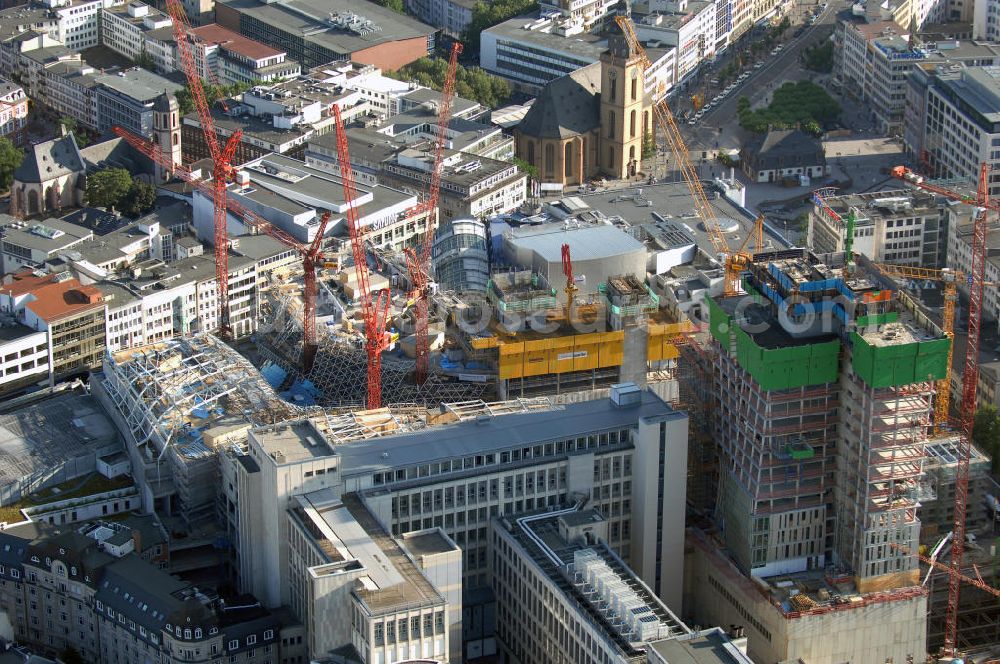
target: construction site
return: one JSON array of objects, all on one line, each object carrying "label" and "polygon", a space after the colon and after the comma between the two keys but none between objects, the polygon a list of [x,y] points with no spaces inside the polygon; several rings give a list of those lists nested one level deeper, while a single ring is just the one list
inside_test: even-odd
[{"label": "construction site", "polygon": [[[934,318],[893,279],[904,275],[853,254],[855,215],[829,217],[844,251],[823,255],[765,245],[762,218],[745,227],[705,191],[665,100],[653,104],[655,119],[684,179],[683,210],[654,210],[641,188],[613,199],[638,208],[629,218],[603,213],[574,196],[545,206],[536,203],[491,225],[451,224],[449,270],[462,289],[443,289],[435,280],[434,244],[442,164],[460,45],[455,43],[442,92],[429,186],[417,204],[386,222],[422,232],[406,247],[379,246],[358,212],[359,196],[339,106],[332,105],[340,173],[344,206],[336,212],[318,209],[307,224],[306,242],[269,222],[229,195],[243,178],[219,141],[203,94],[194,96],[214,168],[211,181],[201,180],[141,138],[121,134],[155,162],[212,202],[220,311],[218,336],[201,334],[108,354],[93,391],[123,433],[145,509],[157,511],[201,553],[222,558],[217,540],[219,457],[241,447],[250,429],[315,415],[331,438],[379,436],[406,417],[463,419],[505,399],[521,408],[604,399],[618,383],[633,383],[690,412],[685,610],[701,624],[730,625],[746,633],[755,662],[922,662],[931,646],[951,658],[995,636],[1000,619],[985,610],[993,598],[974,555],[966,517],[971,505],[970,465],[983,470],[969,439],[976,381],[964,383],[957,426],[948,422],[956,273],[937,271],[947,286],[943,319]],[[303,264],[260,288],[258,332],[237,351],[229,345],[227,239],[230,217],[297,250]],[[669,274],[692,284],[697,263],[704,286],[690,312],[708,311],[708,332],[701,331],[650,284]],[[972,271],[966,375],[976,375],[986,224],[978,220]],[[995,210],[986,200],[932,186],[904,169],[894,175],[939,195]],[[617,16],[630,59],[651,66],[627,16]],[[460,226],[479,233],[468,263],[454,261]],[[190,85],[202,90],[185,35],[177,39]],[[922,499],[934,531],[922,532]],[[684,218],[704,230],[704,247]],[[306,178],[286,178],[289,192]],[[943,572],[924,575],[921,562]]]}]

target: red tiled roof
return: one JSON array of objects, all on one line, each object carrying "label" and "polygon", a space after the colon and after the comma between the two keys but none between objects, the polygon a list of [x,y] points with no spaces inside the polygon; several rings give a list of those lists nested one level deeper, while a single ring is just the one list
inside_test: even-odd
[{"label": "red tiled roof", "polygon": [[218,44],[225,49],[253,60],[258,60],[281,55],[283,52],[243,36],[216,23],[192,29],[191,32],[199,39],[208,43]]},{"label": "red tiled roof", "polygon": [[75,278],[57,282],[55,275],[49,274],[38,276],[29,271],[23,271],[12,276],[12,281],[4,286],[2,289],[15,296],[29,293],[36,298],[27,304],[27,308],[31,309],[40,319],[51,322],[104,305],[100,289],[90,285],[83,285]]}]

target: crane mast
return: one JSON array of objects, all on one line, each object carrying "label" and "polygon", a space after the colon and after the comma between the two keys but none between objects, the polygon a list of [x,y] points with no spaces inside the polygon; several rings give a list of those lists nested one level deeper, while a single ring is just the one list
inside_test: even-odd
[{"label": "crane mast", "polygon": [[[428,291],[431,271],[430,259],[434,236],[434,229],[429,219],[426,224],[426,230],[418,249],[407,248],[405,254],[408,270],[416,297],[414,338],[416,363],[414,378],[416,385],[422,385],[428,376],[430,345],[428,335],[429,295]],[[435,214],[438,204],[445,142],[454,97],[457,69],[457,59],[463,49],[461,43],[456,41],[452,47],[437,120],[430,184],[426,199],[411,210],[409,216],[412,218],[422,213]]]},{"label": "crane mast", "polygon": [[[228,211],[239,217],[255,232],[266,234],[285,245],[298,251],[303,257],[304,284],[303,297],[303,373],[308,374],[312,367],[318,347],[315,321],[316,297],[316,268],[323,261],[322,250],[322,241],[331,216],[329,212],[323,213],[316,235],[310,246],[305,246],[288,233],[271,224],[233,198],[226,197]],[[171,166],[177,177],[192,184],[208,198],[214,194],[213,184],[196,177],[186,168],[172,165],[170,157],[162,152],[157,145],[139,137],[120,127],[115,127],[114,132],[125,140],[135,149],[162,167]]]},{"label": "crane mast", "polygon": [[224,336],[229,335],[230,329],[228,298],[228,278],[227,185],[232,172],[232,161],[241,141],[242,131],[236,129],[224,146],[220,146],[211,112],[194,56],[190,25],[184,8],[180,0],[166,0],[166,8],[171,18],[181,62],[181,67],[185,74],[213,164],[213,187],[212,198],[214,202],[213,235],[219,314],[219,331]]},{"label": "crane mast", "polygon": [[927,181],[921,176],[902,166],[892,169],[892,175],[924,190],[980,208],[974,219],[970,271],[968,276],[969,294],[968,331],[959,416],[960,435],[957,447],[953,536],[950,566],[948,602],[944,639],[944,653],[950,657],[957,653],[957,623],[961,586],[961,569],[965,546],[972,430],[975,414],[983,293],[987,252],[987,213],[991,210],[998,211],[1000,207],[992,203],[989,196],[989,164],[983,163],[980,168],[977,190],[974,195],[964,194]]},{"label": "crane mast", "polygon": [[370,288],[364,232],[360,225],[356,202],[357,194],[346,135],[339,105],[333,105],[339,164],[344,191],[349,232],[364,321],[365,347],[368,359],[367,368],[367,409],[373,409],[381,407],[381,355],[385,342],[385,328],[390,300],[389,291],[383,290],[373,295]]}]

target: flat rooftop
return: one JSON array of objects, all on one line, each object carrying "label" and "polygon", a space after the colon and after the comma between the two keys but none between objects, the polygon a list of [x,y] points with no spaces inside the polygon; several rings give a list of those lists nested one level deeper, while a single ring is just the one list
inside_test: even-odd
[{"label": "flat rooftop", "polygon": [[404,534],[402,538],[406,548],[416,557],[459,551],[459,547],[439,529]]},{"label": "flat rooftop", "polygon": [[[547,518],[519,522],[512,519],[494,520],[495,527],[503,528],[522,550],[517,554],[532,564],[560,590],[569,605],[574,606],[589,630],[601,633],[629,657],[641,652],[642,643],[689,634],[691,630],[602,542],[591,545],[580,539],[566,540],[559,525],[566,515],[555,515]],[[616,613],[613,607],[605,608],[599,598],[596,603],[590,598],[602,592],[604,587],[612,588],[623,609],[613,622],[608,613]],[[651,636],[644,639],[636,637],[629,627],[625,612],[641,616]],[[581,510],[585,515],[593,510]]]},{"label": "flat rooftop", "polygon": [[[406,15],[401,14],[372,2],[359,3],[348,0],[286,0],[282,2],[268,3],[257,0],[220,0],[222,4],[241,14],[252,14],[254,18],[281,31],[288,32],[305,41],[315,43],[333,52],[347,55],[385,43],[427,36],[434,33],[436,29]],[[370,21],[380,29],[363,34],[334,25],[330,19],[343,13],[355,15]]]},{"label": "flat rooftop", "polygon": [[355,495],[349,494],[339,500],[331,489],[322,489],[299,497],[300,518],[309,522],[307,526],[314,536],[325,541],[320,545],[332,562],[346,562],[359,564],[364,572],[353,589],[354,594],[376,615],[394,612],[405,607],[444,605],[445,601],[397,541],[388,534]]},{"label": "flat rooftop", "polygon": [[[657,221],[654,212],[672,222],[679,225],[693,237],[699,248],[710,256],[715,256],[716,252],[696,210],[687,187],[683,182],[646,184],[622,190],[608,191],[574,195],[592,210],[597,211],[609,218],[618,218],[629,227]],[[736,249],[753,229],[754,220],[748,216],[722,196],[708,200],[723,228],[732,225],[739,230],[724,233],[731,248]]]},{"label": "flat rooftop", "polygon": [[98,83],[125,96],[142,103],[152,102],[155,98],[166,92],[176,93],[183,87],[171,80],[147,70],[136,67],[110,74],[98,75],[96,79]]},{"label": "flat rooftop", "polygon": [[524,29],[526,25],[530,25],[539,21],[537,16],[520,16],[495,25],[484,31],[499,38],[507,39],[537,46],[569,56],[583,66],[598,61],[601,53],[607,49],[607,40],[598,35],[584,33],[568,37],[539,30]]},{"label": "flat rooftop", "polygon": [[523,226],[512,229],[505,234],[504,241],[519,247],[529,249],[549,263],[556,263],[562,260],[562,245],[568,243],[572,245],[572,260],[577,261],[598,260],[617,255],[645,251],[644,244],[622,230],[613,226],[602,224],[589,225],[585,224],[567,227],[561,223],[551,223],[538,226]]},{"label": "flat rooftop", "polygon": [[751,664],[752,661],[735,646],[719,627],[676,638],[653,642],[648,646],[670,664]]},{"label": "flat rooftop", "polygon": [[534,411],[482,417],[406,432],[390,433],[333,445],[335,451],[341,458],[342,474],[346,476],[358,475],[416,464],[455,459],[588,435],[598,432],[634,426],[641,418],[661,418],[668,420],[687,419],[687,414],[675,410],[652,392],[643,390],[640,404],[629,407],[618,407],[608,399],[554,406]]},{"label": "flat rooftop", "polygon": [[[1000,66],[988,66],[986,67],[967,67],[956,72],[942,73],[938,75],[938,85],[948,89],[991,125],[1000,123],[1000,74]],[[992,126],[987,128],[992,132]]]},{"label": "flat rooftop", "polygon": [[32,401],[0,415],[0,486],[16,485],[37,480],[54,469],[82,457],[121,450],[121,443],[114,425],[106,416],[94,397],[75,391],[70,391]]},{"label": "flat rooftop", "polygon": [[254,429],[251,433],[267,454],[276,460],[278,464],[293,463],[309,459],[326,457],[332,454],[331,448],[327,443],[325,438],[308,419],[295,422],[290,422]]}]

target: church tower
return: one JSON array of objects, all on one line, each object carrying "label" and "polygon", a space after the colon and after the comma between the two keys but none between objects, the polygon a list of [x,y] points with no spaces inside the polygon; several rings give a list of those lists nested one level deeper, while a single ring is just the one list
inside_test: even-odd
[{"label": "church tower", "polygon": [[[176,97],[172,94],[165,92],[156,98],[153,105],[153,135],[154,141],[163,155],[168,157],[175,168],[181,164],[181,131],[179,117],[179,105]],[[157,163],[156,168],[156,176],[157,182],[163,182],[168,180],[173,176],[174,168],[167,169]]]},{"label": "church tower", "polygon": [[[630,47],[624,35],[612,16],[609,20],[607,31],[609,49],[600,56],[601,68],[600,129],[601,133],[598,160],[600,170],[615,179],[626,178],[641,171],[641,157],[644,132],[648,130],[648,110],[646,106],[642,70],[639,57]],[[621,0],[615,14],[630,16],[629,0]]]}]

